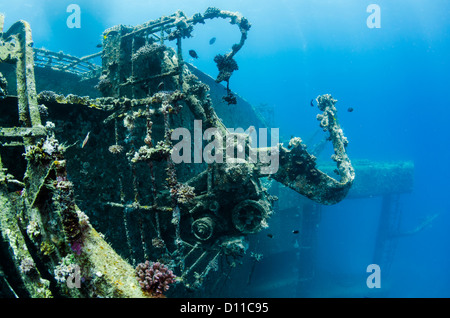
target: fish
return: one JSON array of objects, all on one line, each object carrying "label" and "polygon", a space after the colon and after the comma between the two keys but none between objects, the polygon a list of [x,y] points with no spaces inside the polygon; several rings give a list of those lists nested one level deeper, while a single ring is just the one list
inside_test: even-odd
[{"label": "fish", "polygon": [[119,34],[118,33],[118,31],[112,30],[108,31],[105,35],[104,33],[103,38],[105,41],[109,35]]},{"label": "fish", "polygon": [[198,59],[198,56],[195,50],[189,50],[189,55],[194,58],[197,59]]},{"label": "fish", "polygon": [[103,45],[100,43],[96,45],[96,48],[102,48]]},{"label": "fish", "polygon": [[295,234],[299,234],[299,230],[293,230],[292,233]]},{"label": "fish", "polygon": [[351,107],[349,107],[348,110],[348,112],[352,112],[355,110]]},{"label": "fish", "polygon": [[82,144],[82,147],[80,148],[84,148],[87,143],[89,140],[90,132],[88,132]]},{"label": "fish", "polygon": [[164,81],[163,83],[162,81],[158,86],[158,88],[157,86],[158,91],[164,91],[165,85]]},{"label": "fish", "polygon": [[311,107],[315,107],[314,106],[313,100],[314,102],[313,98],[310,103]]},{"label": "fish", "polygon": [[269,234],[271,233],[267,234],[267,235],[269,238],[273,238],[273,234]]},{"label": "fish", "polygon": [[211,45],[215,43],[216,41],[216,37],[214,37],[210,39],[209,44]]}]

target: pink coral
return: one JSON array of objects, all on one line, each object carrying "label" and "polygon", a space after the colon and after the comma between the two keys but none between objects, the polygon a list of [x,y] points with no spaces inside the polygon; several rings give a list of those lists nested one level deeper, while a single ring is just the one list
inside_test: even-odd
[{"label": "pink coral", "polygon": [[70,244],[71,250],[77,254],[75,255],[80,255],[82,252],[83,245],[81,240],[75,240]]},{"label": "pink coral", "polygon": [[136,276],[142,289],[146,291],[157,295],[161,295],[169,289],[169,285],[175,282],[176,277],[171,270],[168,269],[168,267],[158,262],[151,263],[147,260],[145,263],[141,263],[137,265],[136,270]]}]

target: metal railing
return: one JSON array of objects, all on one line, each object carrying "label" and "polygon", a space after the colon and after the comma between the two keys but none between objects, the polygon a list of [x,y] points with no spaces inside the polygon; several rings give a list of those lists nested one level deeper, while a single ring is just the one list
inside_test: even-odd
[{"label": "metal railing", "polygon": [[96,57],[101,56],[102,52],[95,53],[90,55],[79,58],[62,52],[53,52],[46,49],[34,48],[34,57],[35,67],[51,69],[57,71],[68,72],[79,76],[85,79],[98,76],[101,72],[101,66],[95,64],[89,61]]}]

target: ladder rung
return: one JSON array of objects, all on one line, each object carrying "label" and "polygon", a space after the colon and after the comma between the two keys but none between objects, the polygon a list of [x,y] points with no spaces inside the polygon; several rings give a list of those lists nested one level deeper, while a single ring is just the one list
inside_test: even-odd
[{"label": "ladder rung", "polygon": [[46,136],[46,131],[44,127],[16,127],[12,128],[0,128],[0,137],[22,137],[20,138],[27,137],[42,137]]},{"label": "ladder rung", "polygon": [[4,143],[0,142],[0,146],[7,147],[20,147],[26,145],[22,142],[16,142]]}]

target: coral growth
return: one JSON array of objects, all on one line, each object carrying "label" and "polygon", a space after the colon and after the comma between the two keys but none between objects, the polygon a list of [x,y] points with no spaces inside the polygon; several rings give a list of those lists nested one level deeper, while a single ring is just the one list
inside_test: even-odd
[{"label": "coral growth", "polygon": [[32,258],[27,257],[22,260],[20,265],[19,267],[21,271],[25,274],[30,275],[36,272],[36,266]]},{"label": "coral growth", "polygon": [[39,237],[41,235],[39,226],[37,222],[32,220],[29,223],[27,226],[26,231],[30,238],[34,240],[35,239]]},{"label": "coral growth", "polygon": [[236,61],[233,59],[232,55],[223,55],[219,54],[215,56],[214,61],[217,65],[218,71],[219,69],[219,74],[216,80],[219,83],[223,81],[229,82],[229,80],[232,74],[235,70],[238,70],[238,66]]},{"label": "coral growth", "polygon": [[94,87],[97,89],[105,95],[107,95],[107,91],[108,93],[112,88],[112,84],[110,80],[105,76],[107,75],[104,75],[100,76],[98,84]]},{"label": "coral growth", "polygon": [[[223,81],[227,82],[227,95],[223,97],[223,100],[229,104],[227,105],[237,104],[237,99],[232,93],[229,87],[229,81],[231,76],[234,71],[239,69],[237,62],[233,58],[233,54],[229,54],[225,55],[218,54],[214,59],[215,63],[216,62],[219,73],[215,82],[219,83]],[[238,49],[233,47],[233,50]]]},{"label": "coral growth", "polygon": [[117,145],[113,145],[108,148],[109,152],[111,152],[113,154],[118,154],[122,152],[123,151],[123,147],[119,145],[115,144]]},{"label": "coral growth", "polygon": [[186,17],[183,12],[179,11],[177,13],[177,18],[175,22],[176,28],[176,30],[170,33],[168,36],[169,41],[176,40],[174,39],[181,38],[187,38],[192,37],[193,26],[188,23]]},{"label": "coral growth", "polygon": [[3,76],[1,72],[0,74],[0,97],[4,97],[4,96],[8,95],[7,86],[7,82],[5,78]]},{"label": "coral growth", "polygon": [[49,103],[56,103],[58,100],[60,96],[59,96],[55,93],[53,91],[49,91],[45,90],[47,91],[42,91],[38,96],[38,102],[46,104]]},{"label": "coral growth", "polygon": [[213,18],[219,15],[221,10],[215,7],[208,7],[204,14],[204,18]]},{"label": "coral growth", "polygon": [[182,204],[186,203],[190,201],[195,197],[194,188],[185,184],[178,183],[178,187],[172,189],[172,191],[176,191],[177,199],[178,202]]},{"label": "coral growth", "polygon": [[27,152],[24,155],[28,161],[36,163],[44,161],[49,161],[60,158],[62,153],[65,151],[65,147],[59,144],[57,140],[53,137],[48,137],[47,139],[43,139],[36,144],[28,148]]},{"label": "coral growth", "polygon": [[73,274],[75,270],[78,265],[75,262],[74,256],[69,254],[66,257],[62,258],[60,263],[55,267],[54,272],[54,277],[57,282],[64,284],[66,283],[69,276]]},{"label": "coral growth", "polygon": [[171,270],[168,269],[168,267],[158,262],[153,263],[146,261],[145,263],[141,263],[137,265],[136,270],[136,276],[142,289],[153,294],[157,295],[161,295],[169,289],[169,285],[175,282],[176,277]]},{"label": "coral growth", "polygon": [[134,163],[141,161],[153,160],[160,161],[170,156],[171,150],[171,145],[170,145],[163,141],[159,141],[156,146],[152,148],[146,145],[141,147],[138,152],[135,152],[134,157],[130,160]]},{"label": "coral growth", "polygon": [[141,47],[133,54],[132,58],[132,62],[139,63],[143,62],[143,61],[156,58],[158,61],[161,57],[161,55],[166,49],[167,48],[163,45],[155,44],[150,44]]},{"label": "coral growth", "polygon": [[226,96],[222,97],[223,100],[229,104],[227,105],[236,105],[237,103],[237,99],[235,95],[230,92],[232,91],[228,91],[228,94]]}]

